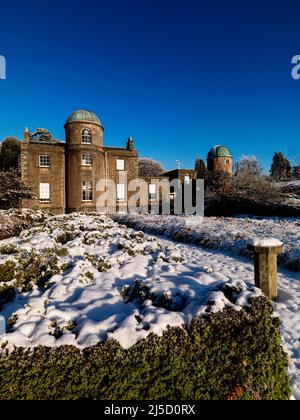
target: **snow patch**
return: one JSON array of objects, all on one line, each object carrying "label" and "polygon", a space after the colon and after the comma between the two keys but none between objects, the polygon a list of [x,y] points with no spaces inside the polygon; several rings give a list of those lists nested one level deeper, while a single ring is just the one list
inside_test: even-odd
[{"label": "snow patch", "polygon": [[278,247],[283,245],[283,243],[279,240],[275,238],[251,238],[248,240],[248,244],[253,246],[262,247]]}]

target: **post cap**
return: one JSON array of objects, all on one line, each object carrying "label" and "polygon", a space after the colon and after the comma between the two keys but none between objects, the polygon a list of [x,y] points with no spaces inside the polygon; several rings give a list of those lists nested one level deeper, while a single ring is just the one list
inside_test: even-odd
[{"label": "post cap", "polygon": [[284,244],[279,240],[275,238],[263,238],[265,239],[257,238],[250,238],[247,244],[247,249],[252,252],[256,253],[275,254],[279,254],[284,252]]}]

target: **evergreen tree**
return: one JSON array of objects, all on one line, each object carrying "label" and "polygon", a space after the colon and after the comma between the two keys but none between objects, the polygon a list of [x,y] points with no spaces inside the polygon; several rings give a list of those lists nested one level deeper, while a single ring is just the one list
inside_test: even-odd
[{"label": "evergreen tree", "polygon": [[300,166],[296,166],[293,169],[293,171],[292,175],[294,179],[299,180],[300,180]]},{"label": "evergreen tree", "polygon": [[18,169],[11,169],[4,172],[0,172],[0,208],[3,209],[16,208],[20,207],[21,200],[26,199],[32,199],[33,195],[31,189],[24,184],[19,176],[19,172]]},{"label": "evergreen tree", "polygon": [[195,169],[197,172],[197,179],[205,179],[207,174],[207,169],[205,163],[202,159],[198,158],[196,161],[195,165]]},{"label": "evergreen tree", "polygon": [[13,137],[8,137],[2,142],[1,146],[0,157],[0,170],[5,171],[9,170],[9,169],[13,168],[17,169],[19,167],[19,163],[21,151],[21,144],[19,140],[17,138]]},{"label": "evergreen tree", "polygon": [[284,156],[282,152],[278,152],[274,154],[272,166],[270,173],[272,178],[276,181],[283,181],[291,179],[292,175],[292,169],[289,160]]}]

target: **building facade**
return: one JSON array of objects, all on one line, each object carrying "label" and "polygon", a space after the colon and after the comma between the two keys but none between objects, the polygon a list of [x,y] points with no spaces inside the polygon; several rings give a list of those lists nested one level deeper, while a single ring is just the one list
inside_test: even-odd
[{"label": "building facade", "polygon": [[213,172],[220,171],[225,172],[232,176],[233,172],[233,159],[231,153],[228,148],[224,146],[219,145],[213,147],[208,154],[207,161],[207,167],[208,171]]},{"label": "building facade", "polygon": [[[79,211],[88,212],[95,212],[98,208],[110,207],[110,203],[116,202],[109,212],[126,212],[129,200],[137,191],[127,191],[127,185],[132,181],[141,182],[138,172],[138,153],[135,149],[133,139],[129,138],[124,148],[106,147],[103,142],[104,130],[102,123],[94,113],[88,111],[80,110],[71,114],[65,125],[66,142],[54,139],[48,131],[43,129],[38,129],[32,134],[26,128],[24,132],[24,137],[21,147],[21,173],[23,182],[33,189],[34,199],[23,201],[22,206],[26,208],[37,209],[35,208],[48,209],[57,213],[67,213]],[[214,170],[225,170],[232,174],[232,158],[228,148],[218,146],[208,153],[208,167]],[[159,194],[159,186],[149,178],[142,178],[144,191],[142,199],[144,207],[154,202]],[[180,179],[183,184],[196,179],[197,175],[195,170],[181,170],[168,172],[159,177],[159,182],[166,180]]]},{"label": "building facade", "polygon": [[[45,130],[39,129],[31,135],[26,128],[24,135],[24,140],[21,147],[21,172],[24,183],[32,188],[35,198],[34,200],[23,200],[23,207],[49,209],[58,213],[81,211],[94,212],[97,208],[97,202],[110,180],[116,185],[117,191],[118,210],[124,207],[130,196],[125,187],[125,183],[138,178],[138,154],[134,147],[133,139],[129,138],[125,148],[105,147],[103,143],[104,128],[96,115],[87,111],[76,111],[68,119],[65,125],[66,143],[53,139],[50,133]],[[102,181],[101,190],[97,191],[99,181]]]}]

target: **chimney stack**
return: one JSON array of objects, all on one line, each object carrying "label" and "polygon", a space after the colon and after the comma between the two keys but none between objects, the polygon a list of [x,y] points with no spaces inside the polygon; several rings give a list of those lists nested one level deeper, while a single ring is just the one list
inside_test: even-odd
[{"label": "chimney stack", "polygon": [[23,134],[23,138],[25,143],[30,143],[30,134],[28,128],[26,127]]},{"label": "chimney stack", "polygon": [[134,142],[132,137],[129,137],[127,144],[127,148],[129,151],[133,151],[134,149]]}]

